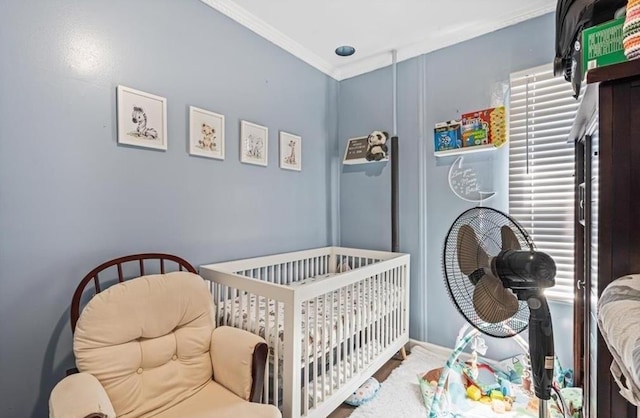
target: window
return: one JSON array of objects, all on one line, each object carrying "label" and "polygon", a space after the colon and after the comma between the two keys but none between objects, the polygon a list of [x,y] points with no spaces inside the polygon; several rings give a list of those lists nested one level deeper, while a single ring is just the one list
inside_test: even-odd
[{"label": "window", "polygon": [[510,113],[509,184],[509,212],[530,234],[538,250],[548,253],[555,261],[557,269],[556,286],[545,291],[550,300],[573,301],[574,263],[574,147],[567,143],[569,132],[579,104],[572,96],[571,85],[562,78],[553,76],[552,65],[546,65],[510,75]]}]

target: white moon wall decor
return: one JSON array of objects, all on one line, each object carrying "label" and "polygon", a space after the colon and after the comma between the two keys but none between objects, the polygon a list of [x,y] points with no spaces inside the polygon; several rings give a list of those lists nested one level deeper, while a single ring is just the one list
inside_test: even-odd
[{"label": "white moon wall decor", "polygon": [[455,160],[450,169],[448,179],[450,188],[455,195],[461,199],[471,202],[481,202],[494,196],[496,192],[479,191],[476,169],[463,167],[463,157],[461,156]]}]

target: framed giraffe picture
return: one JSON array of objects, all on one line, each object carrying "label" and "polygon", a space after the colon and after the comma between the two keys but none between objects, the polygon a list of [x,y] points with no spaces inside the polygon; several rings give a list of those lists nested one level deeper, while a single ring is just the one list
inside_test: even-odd
[{"label": "framed giraffe picture", "polygon": [[281,131],[279,136],[280,154],[280,168],[290,170],[301,171],[302,165],[301,157],[302,155],[301,149],[302,143],[302,137]]},{"label": "framed giraffe picture", "polygon": [[166,98],[158,96],[131,88],[120,85],[117,88],[117,134],[118,144],[129,145],[163,150],[167,150],[167,133]]}]

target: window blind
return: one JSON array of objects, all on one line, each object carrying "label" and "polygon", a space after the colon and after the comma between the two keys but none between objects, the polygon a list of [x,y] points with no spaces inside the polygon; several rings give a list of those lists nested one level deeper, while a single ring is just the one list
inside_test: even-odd
[{"label": "window blind", "polygon": [[567,143],[569,131],[576,115],[579,103],[572,96],[571,85],[561,77],[554,77],[551,64],[512,74],[510,78],[509,157],[509,213],[522,225],[532,238],[538,250],[548,253],[554,259],[557,269],[556,286],[545,291],[548,298],[554,300],[573,301],[574,271],[574,177],[575,161],[573,145]]}]

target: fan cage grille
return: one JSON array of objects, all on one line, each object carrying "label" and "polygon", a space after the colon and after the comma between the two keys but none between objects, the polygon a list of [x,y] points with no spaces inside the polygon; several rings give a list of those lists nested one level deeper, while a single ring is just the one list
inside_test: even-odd
[{"label": "fan cage grille", "polygon": [[458,250],[457,239],[460,228],[464,225],[469,225],[475,231],[479,244],[490,257],[496,257],[502,249],[501,227],[506,226],[512,230],[519,242],[522,249],[535,249],[534,244],[524,229],[514,220],[502,212],[492,208],[484,207],[477,207],[468,210],[461,214],[454,222],[447,235],[443,251],[443,271],[448,295],[457,309],[470,324],[487,335],[499,338],[508,338],[525,330],[528,325],[530,312],[526,301],[519,300],[517,313],[505,321],[497,323],[487,323],[479,317],[473,305],[473,294],[475,286],[469,277],[461,271],[458,260]]}]

